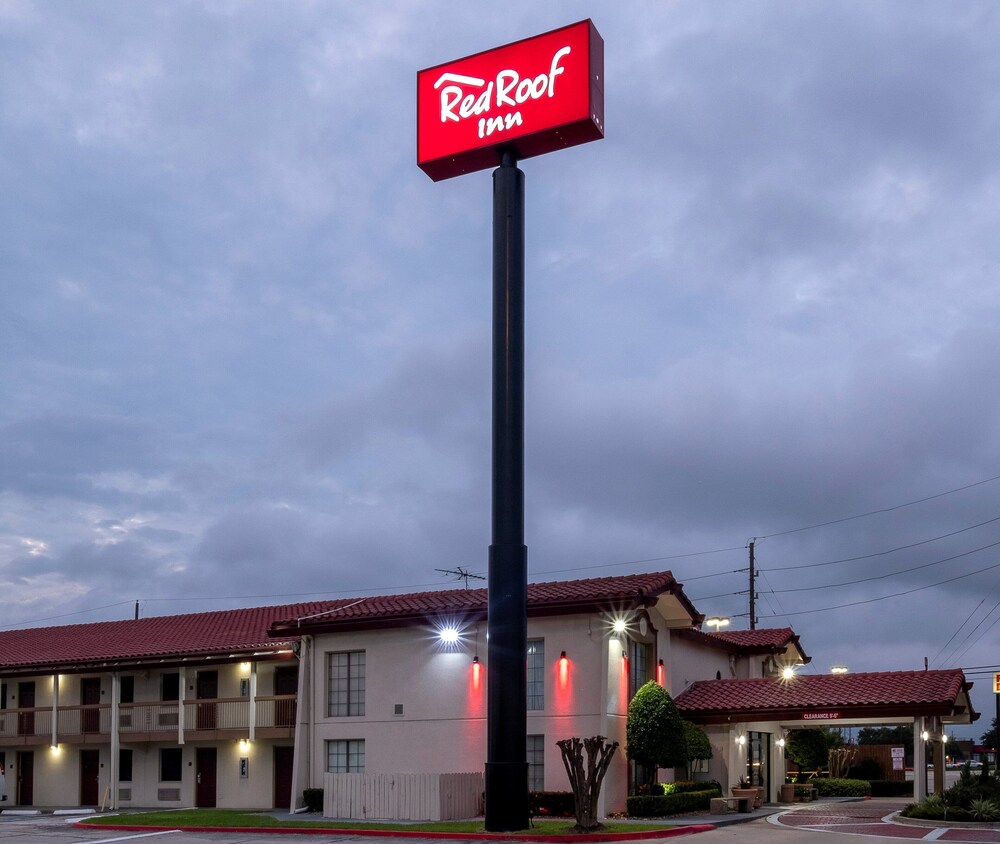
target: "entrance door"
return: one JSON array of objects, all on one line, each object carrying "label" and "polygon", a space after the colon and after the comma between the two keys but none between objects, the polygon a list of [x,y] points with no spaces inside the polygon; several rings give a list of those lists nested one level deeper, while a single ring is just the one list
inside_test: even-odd
[{"label": "entrance door", "polygon": [[98,805],[100,798],[99,784],[100,768],[100,750],[80,750],[80,806],[94,806]]},{"label": "entrance door", "polygon": [[16,755],[16,785],[15,802],[21,806],[28,806],[33,805],[33,751],[18,751]]},{"label": "entrance door", "polygon": [[197,676],[196,695],[198,699],[206,699],[214,701],[197,705],[197,729],[215,729],[217,725],[217,704],[214,702],[218,695],[218,671],[200,671]]},{"label": "entrance door", "polygon": [[18,735],[34,735],[35,729],[35,714],[33,710],[35,704],[35,685],[34,681],[18,683],[18,708],[22,710],[32,710],[19,712],[18,719]]},{"label": "entrance door", "polygon": [[[274,680],[274,692],[275,696],[297,695],[298,679],[298,670],[296,666],[284,666],[275,669]],[[284,727],[294,726],[296,701],[293,699],[276,701],[275,720],[275,726]]]},{"label": "entrance door", "polygon": [[756,732],[748,732],[748,777],[752,786],[765,788],[765,799],[770,800],[770,778],[769,763],[771,734]]},{"label": "entrance door", "polygon": [[100,729],[100,712],[99,708],[101,695],[101,678],[82,678],[80,685],[80,704],[87,708],[81,710],[81,728],[83,733],[98,733]]},{"label": "entrance door", "polygon": [[196,748],[196,808],[214,808],[216,804],[217,778],[217,748]]},{"label": "entrance door", "polygon": [[274,750],[274,809],[291,810],[291,792],[294,757],[294,747],[276,746]]}]

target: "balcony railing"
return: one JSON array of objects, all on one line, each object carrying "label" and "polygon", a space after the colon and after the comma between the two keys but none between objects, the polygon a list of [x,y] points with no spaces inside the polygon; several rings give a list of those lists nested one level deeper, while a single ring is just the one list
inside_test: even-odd
[{"label": "balcony railing", "polygon": [[[210,731],[232,731],[247,735],[250,725],[250,698],[235,698],[184,700],[184,734],[191,737]],[[118,724],[119,736],[134,741],[164,733],[174,733],[178,730],[180,706],[178,702],[157,702],[120,703]],[[93,736],[111,736],[111,704],[62,706],[57,708],[57,740]],[[40,743],[52,740],[53,712],[51,706],[0,710],[0,739],[19,739],[25,743]],[[256,697],[255,702],[255,729],[290,728],[294,726],[296,709],[296,695]]]}]

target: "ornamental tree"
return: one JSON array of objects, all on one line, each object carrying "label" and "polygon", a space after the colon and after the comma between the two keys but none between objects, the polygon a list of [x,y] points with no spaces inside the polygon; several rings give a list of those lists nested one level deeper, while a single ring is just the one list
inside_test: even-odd
[{"label": "ornamental tree", "polygon": [[637,691],[629,705],[626,724],[626,757],[645,767],[648,787],[656,782],[656,769],[686,766],[687,756],[682,719],[669,693],[654,681],[649,681]]}]

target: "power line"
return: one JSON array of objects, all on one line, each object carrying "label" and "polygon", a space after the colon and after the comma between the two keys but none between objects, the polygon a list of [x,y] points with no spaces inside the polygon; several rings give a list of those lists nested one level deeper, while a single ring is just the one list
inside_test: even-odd
[{"label": "power line", "polygon": [[932,562],[880,575],[833,584],[777,590],[781,593],[802,592],[859,585],[860,584],[888,578],[902,574],[907,574],[977,553],[980,551],[1000,545],[1000,540],[975,549]]},{"label": "power line", "polygon": [[788,616],[805,615],[873,603],[910,594],[943,585],[988,571],[1000,568],[999,563],[981,569],[931,584],[884,596],[833,606],[793,612],[784,614]]},{"label": "power line", "polygon": [[770,568],[765,571],[785,571],[826,566],[840,563],[858,561],[888,555],[903,550],[907,550],[960,534],[1000,520],[999,516],[983,522],[945,534],[883,551],[858,556],[823,562]]},{"label": "power line", "polygon": [[999,480],[1000,474],[993,477],[922,498],[890,507],[882,508],[863,513],[802,527],[760,536],[759,539],[765,539],[777,537],[833,525],[871,516],[887,513],[919,504]]},{"label": "power line", "polygon": [[949,639],[931,660],[931,664],[936,663],[938,659],[945,651],[949,647],[951,643],[962,629],[971,619],[975,615],[985,602],[985,598],[980,601],[979,605],[972,611],[955,631]]}]

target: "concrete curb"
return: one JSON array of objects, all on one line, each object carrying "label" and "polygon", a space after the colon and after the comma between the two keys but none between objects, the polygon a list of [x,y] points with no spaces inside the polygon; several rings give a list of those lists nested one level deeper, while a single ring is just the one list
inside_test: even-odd
[{"label": "concrete curb", "polygon": [[72,825],[77,828],[135,832],[165,832],[177,830],[188,832],[207,833],[215,832],[232,834],[249,833],[272,834],[327,835],[331,834],[389,838],[420,838],[425,839],[550,842],[571,844],[575,842],[611,842],[659,839],[710,831],[717,827],[713,824],[695,824],[629,833],[603,833],[568,835],[512,835],[500,833],[457,833],[396,830],[351,829],[339,827],[305,828],[273,827],[192,827],[148,826],[121,824],[97,824],[76,822]]}]

